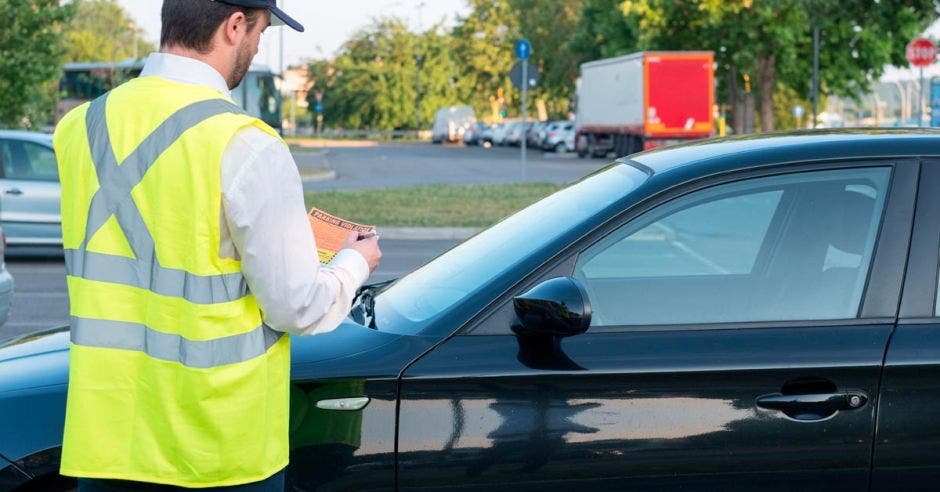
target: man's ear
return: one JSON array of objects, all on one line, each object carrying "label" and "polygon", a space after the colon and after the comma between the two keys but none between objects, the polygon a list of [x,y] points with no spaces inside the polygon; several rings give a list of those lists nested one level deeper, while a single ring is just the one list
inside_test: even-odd
[{"label": "man's ear", "polygon": [[227,18],[225,22],[222,24],[223,34],[222,38],[225,42],[233,46],[240,44],[242,38],[243,38],[247,35],[248,29],[247,16],[242,12],[235,12]]}]

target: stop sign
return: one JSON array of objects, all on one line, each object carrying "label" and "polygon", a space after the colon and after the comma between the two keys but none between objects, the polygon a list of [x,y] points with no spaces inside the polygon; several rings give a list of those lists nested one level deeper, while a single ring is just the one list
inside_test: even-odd
[{"label": "stop sign", "polygon": [[925,67],[934,63],[937,55],[937,48],[931,40],[924,38],[917,38],[910,42],[906,48],[906,59],[913,65],[919,67]]}]

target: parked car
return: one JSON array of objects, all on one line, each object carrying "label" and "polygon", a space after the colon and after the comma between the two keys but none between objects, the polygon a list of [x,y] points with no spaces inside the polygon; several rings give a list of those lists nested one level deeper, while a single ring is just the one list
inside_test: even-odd
[{"label": "parked car", "polygon": [[[528,207],[391,284],[366,287],[357,298],[351,316],[332,333],[292,339],[291,456],[287,474],[288,490],[488,490],[513,491],[628,490],[931,490],[940,478],[937,413],[940,403],[940,318],[937,311],[940,247],[940,131],[880,129],[782,134],[706,141],[631,155]],[[66,395],[69,333],[66,327],[3,343],[0,356],[0,461],[0,490],[28,484],[40,491],[74,486],[56,475]]]},{"label": "parked car", "polygon": [[549,123],[545,121],[536,121],[531,126],[527,133],[527,146],[534,148],[540,148],[542,144],[542,137],[545,128]]},{"label": "parked car", "polygon": [[527,121],[524,125],[521,121],[517,121],[510,126],[505,138],[505,145],[520,146],[523,139],[527,133],[527,130],[532,123]]},{"label": "parked car", "polygon": [[435,115],[435,120],[432,129],[432,142],[436,143],[461,141],[464,132],[473,125],[476,121],[474,110],[468,106],[453,106],[439,109]]},{"label": "parked car", "polygon": [[[15,284],[14,278],[6,267],[5,256],[7,241],[4,231],[0,227],[0,327],[8,320],[11,311]],[[0,459],[0,468],[4,462]]]},{"label": "parked car", "polygon": [[483,139],[486,131],[490,126],[481,122],[477,122],[470,126],[463,134],[463,142],[467,145],[483,145],[484,141]]},{"label": "parked car", "polygon": [[492,143],[499,146],[506,145],[506,140],[508,133],[512,127],[515,122],[513,121],[504,121],[496,126],[493,133],[493,138]]},{"label": "parked car", "polygon": [[60,201],[61,190],[58,178],[57,162],[52,146],[52,135],[33,132],[0,130],[0,224],[6,233],[9,245],[62,245]]},{"label": "parked car", "polygon": [[502,127],[500,123],[488,125],[482,129],[480,136],[480,145],[486,147],[491,147],[494,142],[494,135],[498,127]]},{"label": "parked car", "polygon": [[573,127],[569,131],[565,132],[564,138],[565,146],[567,152],[574,152],[576,149],[576,137],[577,133]]},{"label": "parked car", "polygon": [[573,142],[574,127],[574,123],[569,121],[561,121],[559,122],[554,122],[546,127],[546,134],[542,144],[543,150],[550,150],[556,152],[569,152],[574,150],[574,145],[568,146],[569,140]]}]

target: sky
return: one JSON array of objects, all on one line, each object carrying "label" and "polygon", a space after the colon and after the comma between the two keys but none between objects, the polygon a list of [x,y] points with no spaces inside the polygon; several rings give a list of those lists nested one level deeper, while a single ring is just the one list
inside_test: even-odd
[{"label": "sky", "polygon": [[[468,11],[465,0],[343,0],[339,2],[332,0],[278,0],[278,5],[307,28],[303,34],[284,27],[270,28],[264,35],[260,49],[255,61],[269,65],[277,72],[279,63],[280,30],[285,30],[284,41],[284,62],[286,66],[296,64],[305,59],[327,57],[335,54],[342,44],[357,30],[369,24],[374,18],[387,15],[393,15],[404,19],[413,30],[425,29],[442,20],[449,26],[454,25],[456,14],[465,15]],[[160,26],[160,10],[163,0],[118,0],[144,32],[147,39],[158,45]]]}]

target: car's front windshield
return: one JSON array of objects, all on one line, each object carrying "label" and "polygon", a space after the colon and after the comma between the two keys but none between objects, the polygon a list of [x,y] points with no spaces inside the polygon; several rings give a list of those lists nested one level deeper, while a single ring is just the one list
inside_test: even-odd
[{"label": "car's front windshield", "polygon": [[380,330],[404,334],[416,334],[454,305],[476,293],[490,281],[511,269],[543,246],[559,237],[612,204],[637,187],[646,179],[646,175],[632,166],[615,164],[584,179],[532,205],[473,237],[400,280],[375,298],[375,324]]}]

